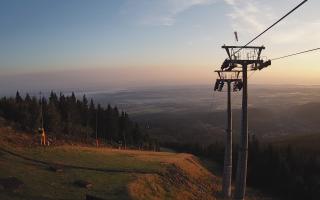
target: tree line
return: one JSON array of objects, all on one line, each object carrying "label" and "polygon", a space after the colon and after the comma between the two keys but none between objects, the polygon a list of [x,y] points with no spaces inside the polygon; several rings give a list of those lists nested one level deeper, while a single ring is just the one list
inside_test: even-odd
[{"label": "tree line", "polygon": [[0,116],[9,121],[14,122],[17,127],[26,131],[36,132],[37,129],[42,126],[42,122],[48,136],[56,138],[68,138],[74,140],[87,141],[96,137],[101,141],[114,145],[121,145],[125,147],[129,146],[141,149],[160,149],[157,140],[153,139],[136,123],[130,119],[128,114],[123,111],[119,111],[117,107],[108,106],[104,108],[99,104],[96,105],[92,99],[89,101],[85,95],[81,99],[77,99],[74,93],[68,96],[61,93],[58,96],[55,92],[51,92],[48,98],[44,97],[38,98],[34,96],[31,97],[28,93],[23,98],[18,91],[15,97],[2,97],[0,100]]},{"label": "tree line", "polygon": [[[277,147],[270,145],[262,145],[257,139],[253,138],[250,140],[249,147],[248,172],[247,181],[248,186],[256,188],[266,193],[282,199],[291,200],[299,200],[303,199],[316,200],[320,198],[320,158],[319,154],[314,152],[312,153],[294,149],[289,145],[286,147]],[[224,145],[217,143],[207,146],[202,146],[197,144],[166,143],[162,145],[180,152],[185,152],[194,154],[198,156],[207,158],[219,163],[223,166],[224,156]],[[234,146],[233,165],[233,178],[235,179],[237,159],[237,146]]]}]

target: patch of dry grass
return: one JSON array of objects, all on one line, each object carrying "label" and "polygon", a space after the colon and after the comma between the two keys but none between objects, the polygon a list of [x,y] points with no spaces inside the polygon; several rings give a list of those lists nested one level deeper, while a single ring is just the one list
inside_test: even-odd
[{"label": "patch of dry grass", "polygon": [[154,200],[163,199],[174,199],[178,200],[191,199],[209,199],[215,199],[215,195],[217,192],[217,185],[215,185],[215,181],[216,177],[203,167],[195,157],[189,154],[182,154],[164,153],[157,157],[156,154],[139,155],[138,158],[142,159],[161,160],[161,162],[165,167],[160,175],[148,175],[140,177],[129,185],[129,194],[135,199],[150,199]]}]

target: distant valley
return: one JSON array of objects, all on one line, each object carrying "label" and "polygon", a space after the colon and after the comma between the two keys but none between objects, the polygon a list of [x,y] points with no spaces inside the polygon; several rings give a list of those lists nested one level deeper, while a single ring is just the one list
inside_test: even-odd
[{"label": "distant valley", "polygon": [[[224,133],[225,126],[226,92],[214,92],[211,86],[178,86],[176,87],[170,87],[146,89],[125,90],[114,92],[96,92],[88,93],[89,98],[93,98],[98,102],[104,106],[108,104],[117,105],[118,108],[126,110],[136,121],[145,126],[148,132],[161,140],[167,141],[190,142],[196,142],[207,144],[222,140]],[[320,86],[299,86],[289,85],[281,86],[273,85],[269,86],[257,85],[251,85],[249,89],[249,130],[250,134],[267,141],[273,141],[288,136],[310,134],[315,134],[319,132],[320,128],[317,116],[320,112]],[[239,133],[241,101],[241,92],[233,93],[233,109],[234,129],[235,135]]]}]

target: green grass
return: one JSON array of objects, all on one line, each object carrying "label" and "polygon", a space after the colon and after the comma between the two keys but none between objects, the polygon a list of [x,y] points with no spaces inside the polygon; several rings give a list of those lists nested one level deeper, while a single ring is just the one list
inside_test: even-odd
[{"label": "green grass", "polygon": [[[135,173],[105,172],[90,170],[67,168],[62,172],[53,172],[48,170],[48,166],[23,159],[3,152],[0,156],[0,178],[3,178],[12,176],[16,177],[24,182],[24,187],[15,192],[0,190],[0,199],[28,199],[32,200],[39,199],[85,199],[85,194],[91,194],[109,199],[130,199],[127,190],[128,183],[134,180],[139,175]],[[160,164],[155,161],[144,161],[136,158],[129,153],[109,152],[100,151],[93,148],[65,147],[56,147],[54,148],[21,148],[14,151],[27,157],[34,159],[62,164],[93,168],[125,170],[136,170],[148,172],[155,172],[161,170]],[[79,188],[72,183],[76,180],[85,180],[93,183],[93,187],[89,189]],[[11,152],[14,149],[10,148]]]},{"label": "green grass", "polygon": [[[131,151],[115,150],[90,147],[65,146],[53,147],[29,147],[31,140],[25,135],[17,133],[9,129],[0,130],[0,147],[18,155],[14,155],[0,150],[0,178],[15,177],[24,182],[24,186],[16,191],[9,191],[5,190],[0,187],[0,200],[63,200],[70,200],[85,199],[86,194],[89,194],[110,200],[117,199],[123,200],[135,198],[136,199],[152,199],[152,197],[158,197],[164,199],[185,199],[186,192],[189,194],[203,194],[203,187],[200,191],[197,183],[194,179],[198,179],[195,172],[203,173],[206,177],[200,180],[206,185],[213,189],[213,185],[219,191],[213,194],[211,190],[206,192],[207,197],[214,195],[219,199],[221,195],[221,166],[217,163],[209,161],[205,159],[200,159],[201,163],[214,174],[218,176],[212,180],[208,178],[208,174],[201,168],[194,168],[195,165],[190,162],[191,157],[186,154],[179,154],[167,152],[156,153],[152,152]],[[188,174],[187,183],[181,185],[177,178],[174,174],[166,173],[168,168],[174,165],[183,168],[184,173]],[[53,172],[48,169],[49,165],[36,161],[65,165],[63,172]],[[83,180],[93,183],[92,187],[88,189],[78,187],[73,184],[77,180]],[[128,185],[138,179],[137,189],[133,193],[129,194]],[[249,200],[263,200],[266,198],[257,198],[257,193],[248,192]],[[154,175],[160,172],[162,176],[142,176],[142,173],[150,173]],[[167,182],[172,179],[174,182]]]}]

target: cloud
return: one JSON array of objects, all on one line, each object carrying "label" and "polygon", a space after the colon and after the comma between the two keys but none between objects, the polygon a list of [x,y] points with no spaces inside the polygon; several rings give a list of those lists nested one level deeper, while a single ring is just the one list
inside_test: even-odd
[{"label": "cloud", "polygon": [[225,0],[226,3],[230,5],[235,5],[236,3],[235,4],[236,0]]},{"label": "cloud", "polygon": [[[283,8],[281,12],[277,12],[276,6],[278,2],[276,1],[243,0],[223,0],[229,6],[230,10],[226,15],[230,18],[232,28],[236,31],[240,32],[240,35],[251,35],[251,38],[264,30],[290,10],[290,6]],[[313,34],[320,32],[320,25],[319,27],[320,19],[316,18],[305,20],[300,14],[300,18],[293,18],[292,16],[283,23],[283,22],[277,25],[269,32],[261,37],[259,40],[265,42],[269,45],[302,45],[300,44],[308,45],[312,47],[315,45],[319,45],[320,38],[320,34]],[[292,8],[296,5],[293,3]]]},{"label": "cloud", "polygon": [[[209,5],[217,1],[215,0],[152,0],[154,1],[146,0],[139,0],[134,2],[132,1],[128,1],[122,13],[130,14],[132,17],[133,12],[136,18],[137,16],[139,24],[150,25],[167,26],[171,26],[175,24],[177,16],[195,6]],[[141,11],[137,14],[138,9]]]},{"label": "cloud", "polygon": [[275,30],[272,35],[274,37],[268,37],[267,39],[271,42],[278,44],[299,44],[304,46],[304,48],[308,48],[309,47],[313,48],[318,47],[320,46],[320,35],[314,33],[319,33],[320,31],[320,18],[319,20],[315,20],[307,22],[298,20],[283,26],[283,29]]},{"label": "cloud", "polygon": [[[247,1],[239,0],[224,0],[226,4],[230,6],[232,11],[227,14],[227,15],[231,20],[233,29],[239,31],[244,32],[248,32],[250,29],[250,32],[255,31],[260,32],[258,31],[262,31],[265,26],[266,22],[271,20],[274,19],[273,14],[269,12],[262,12],[258,9],[263,7],[266,10],[271,10],[269,6],[263,5],[262,4],[255,0],[245,0]],[[267,13],[269,14],[264,14]]]}]

